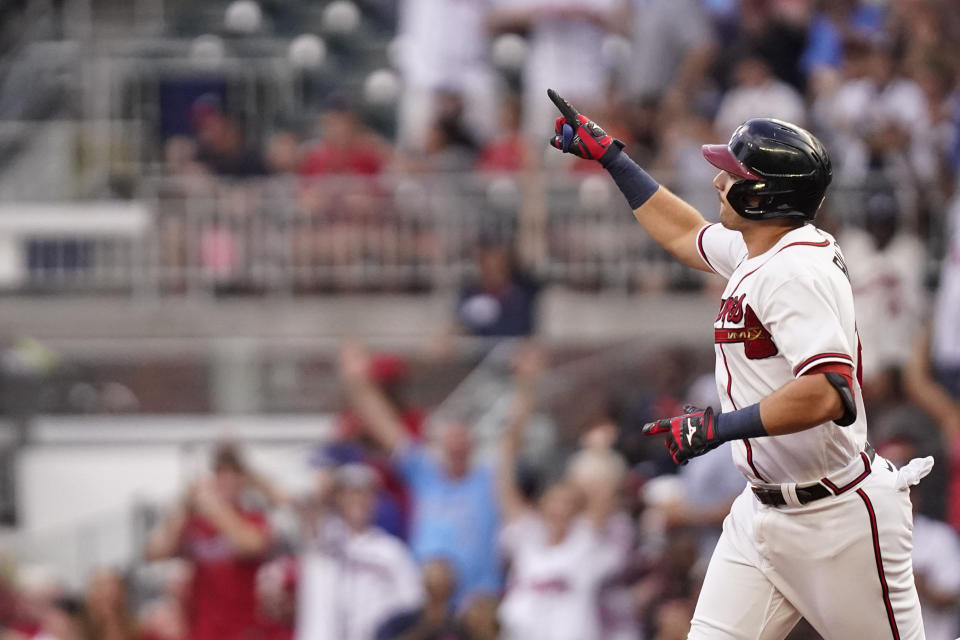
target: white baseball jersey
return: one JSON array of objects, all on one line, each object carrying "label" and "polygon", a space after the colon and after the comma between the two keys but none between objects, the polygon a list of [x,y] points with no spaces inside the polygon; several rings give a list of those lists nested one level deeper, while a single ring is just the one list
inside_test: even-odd
[{"label": "white baseball jersey", "polygon": [[353,532],[338,517],[330,515],[320,522],[317,535],[306,542],[300,561],[296,631],[295,640],[368,640],[373,637],[378,627],[390,617],[419,607],[423,600],[423,588],[419,570],[410,552],[399,539],[376,527],[371,527],[360,533]]},{"label": "white baseball jersey", "polygon": [[610,544],[586,521],[577,521],[562,542],[553,546],[549,543],[543,521],[530,512],[507,524],[501,532],[501,546],[511,560],[511,570],[506,592],[499,611],[504,640],[599,640],[604,637],[600,617],[600,593],[605,579],[622,567],[625,555],[621,545]]},{"label": "white baseball jersey", "polygon": [[[910,558],[912,518],[908,487],[919,479],[903,477],[888,461],[862,453],[867,438],[863,402],[857,379],[852,388],[858,409],[856,422],[844,428],[829,422],[797,433],[732,442],[734,462],[753,484],[779,484],[786,506],[763,505],[748,487],[735,501],[709,564],[687,640],[782,640],[802,615],[827,640],[871,639],[924,640],[921,615]],[[792,380],[824,364],[847,365],[859,374],[859,349],[852,292],[842,254],[832,237],[808,224],[788,232],[767,252],[750,258],[741,234],[713,223],[699,230],[696,246],[702,258],[715,271],[729,279],[715,323],[716,377],[723,412],[755,404]],[[796,496],[795,485],[819,482],[833,494],[803,505]]]},{"label": "white baseball jersey", "polygon": [[[771,249],[750,259],[741,234],[712,223],[700,229],[696,246],[702,258],[715,272],[729,279],[715,323],[716,378],[723,411],[732,411],[757,403],[790,381],[825,363],[837,363],[858,369],[859,343],[856,328],[853,297],[843,257],[833,237],[809,224],[786,233]],[[733,442],[733,461],[752,483],[815,482],[847,466],[862,451],[866,441],[866,425],[859,383],[855,379],[853,391],[857,406],[857,420],[845,428],[830,422],[793,434]]]}]

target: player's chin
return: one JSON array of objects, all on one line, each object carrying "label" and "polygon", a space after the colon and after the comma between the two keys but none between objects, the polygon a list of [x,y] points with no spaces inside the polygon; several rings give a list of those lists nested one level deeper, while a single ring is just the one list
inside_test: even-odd
[{"label": "player's chin", "polygon": [[732,230],[738,230],[737,223],[737,214],[724,205],[721,205],[720,210],[719,221],[723,227]]}]

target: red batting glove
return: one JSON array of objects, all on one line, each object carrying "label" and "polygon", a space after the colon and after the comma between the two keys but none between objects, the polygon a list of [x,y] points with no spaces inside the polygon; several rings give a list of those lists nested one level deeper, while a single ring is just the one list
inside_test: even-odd
[{"label": "red batting glove", "polygon": [[571,153],[583,159],[597,160],[605,165],[618,155],[623,147],[623,143],[609,135],[597,124],[585,116],[578,113],[575,108],[552,89],[548,89],[548,95],[563,115],[555,120],[555,135],[550,142],[552,146],[566,153]]},{"label": "red batting glove", "polygon": [[703,454],[719,446],[723,441],[719,438],[715,428],[714,412],[712,408],[698,409],[689,405],[683,408],[687,412],[681,416],[659,420],[645,425],[642,431],[643,435],[667,434],[665,438],[665,444],[674,462],[679,465],[684,465],[692,458]]}]

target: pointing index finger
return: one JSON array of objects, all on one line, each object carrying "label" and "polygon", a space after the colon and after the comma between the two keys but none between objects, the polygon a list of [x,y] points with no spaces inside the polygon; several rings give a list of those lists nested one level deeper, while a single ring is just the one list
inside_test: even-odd
[{"label": "pointing index finger", "polygon": [[648,423],[642,429],[642,435],[654,435],[668,432],[671,429],[662,421],[658,421],[654,422]]},{"label": "pointing index finger", "polygon": [[553,89],[547,89],[547,95],[556,106],[569,124],[575,128],[577,127],[579,113],[568,101],[563,98]]}]

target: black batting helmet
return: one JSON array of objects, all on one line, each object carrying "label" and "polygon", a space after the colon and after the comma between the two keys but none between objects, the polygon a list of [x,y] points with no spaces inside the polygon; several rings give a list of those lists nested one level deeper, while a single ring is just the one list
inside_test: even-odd
[{"label": "black batting helmet", "polygon": [[727,199],[732,208],[743,217],[753,220],[784,218],[813,220],[832,178],[831,162],[823,145],[812,134],[797,126],[777,119],[757,118],[749,120],[736,129],[727,145],[703,145],[702,152],[707,161],[719,168],[742,178],[728,190]]}]

